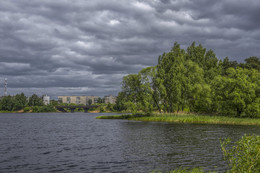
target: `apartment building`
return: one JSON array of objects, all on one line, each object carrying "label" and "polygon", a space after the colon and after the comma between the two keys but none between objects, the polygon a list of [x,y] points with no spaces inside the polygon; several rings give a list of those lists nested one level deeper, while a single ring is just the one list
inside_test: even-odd
[{"label": "apartment building", "polygon": [[66,103],[70,104],[71,103],[78,104],[89,105],[90,102],[92,104],[97,103],[99,97],[97,96],[58,96],[58,102],[61,103]]},{"label": "apartment building", "polygon": [[116,102],[117,97],[116,96],[108,95],[109,96],[105,96],[104,99],[106,104],[111,103],[111,104],[115,104]]}]

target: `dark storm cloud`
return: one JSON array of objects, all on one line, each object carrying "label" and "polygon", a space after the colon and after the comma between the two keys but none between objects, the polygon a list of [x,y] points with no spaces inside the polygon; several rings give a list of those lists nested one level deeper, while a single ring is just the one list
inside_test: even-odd
[{"label": "dark storm cloud", "polygon": [[208,49],[213,49],[220,59],[228,55],[230,59],[240,61],[250,56],[259,56],[260,24],[258,20],[260,13],[260,1],[256,0],[221,0],[217,1],[203,0],[192,1],[188,0],[124,0],[120,1],[114,0],[97,0],[93,1],[79,0],[75,1],[61,0],[49,0],[39,1],[21,0],[17,1],[0,1],[0,65],[1,87],[6,76],[8,78],[9,94],[24,92],[28,94],[37,93],[41,94],[46,93],[53,96],[62,95],[98,95],[117,94],[120,88],[120,83],[123,76],[130,73],[135,73],[145,67],[155,65],[157,61],[157,57],[165,51],[169,51],[174,42],[179,42],[184,49],[194,41],[200,43]]}]

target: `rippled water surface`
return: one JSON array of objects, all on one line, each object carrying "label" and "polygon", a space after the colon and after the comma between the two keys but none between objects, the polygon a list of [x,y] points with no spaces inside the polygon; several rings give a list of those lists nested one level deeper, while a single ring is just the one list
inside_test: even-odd
[{"label": "rippled water surface", "polygon": [[167,171],[180,167],[202,167],[207,170],[215,170],[223,173],[227,169],[225,161],[223,161],[219,139],[229,137],[237,140],[244,134],[260,134],[260,130],[258,126],[238,126],[216,125],[173,124],[168,123],[136,122],[124,120],[101,120],[94,118],[103,114],[79,113],[62,113],[34,114],[30,114],[0,114],[0,172],[22,172],[26,173],[43,172],[143,172],[150,172],[154,170]]}]

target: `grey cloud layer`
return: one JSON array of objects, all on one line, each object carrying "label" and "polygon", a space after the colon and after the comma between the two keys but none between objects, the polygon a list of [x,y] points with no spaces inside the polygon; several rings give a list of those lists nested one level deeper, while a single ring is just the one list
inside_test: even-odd
[{"label": "grey cloud layer", "polygon": [[0,1],[0,77],[8,77],[10,93],[19,93],[22,89],[37,92],[41,92],[43,87],[46,93],[54,96],[68,93],[76,95],[83,93],[93,95],[116,94],[119,90],[122,76],[131,73],[136,73],[143,67],[155,65],[157,61],[157,57],[165,51],[169,51],[175,41],[179,42],[184,48],[195,41],[204,45],[209,49],[213,49],[219,58],[227,56],[234,60],[242,61],[249,56],[259,56],[260,26],[258,19],[260,15],[260,1],[256,0],[221,0],[217,1],[201,0],[192,1],[186,0],[173,1],[169,0],[151,0],[147,1],[129,0],[118,1],[114,0],[97,0],[93,1],[79,0],[75,1],[61,0],[49,0],[39,1],[21,0],[17,1]]}]

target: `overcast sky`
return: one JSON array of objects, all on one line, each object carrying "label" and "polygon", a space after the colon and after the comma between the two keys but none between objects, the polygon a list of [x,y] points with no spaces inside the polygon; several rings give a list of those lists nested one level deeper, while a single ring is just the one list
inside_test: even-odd
[{"label": "overcast sky", "polygon": [[35,93],[39,95],[47,94],[54,98],[59,95],[95,95],[102,96],[111,94],[116,96],[120,89],[120,85],[123,76],[132,73],[136,73],[145,67],[156,65],[158,56],[170,50],[174,42],[179,42],[184,49],[194,41],[215,52],[218,58],[222,59],[227,56],[232,60],[236,60],[240,62],[251,56],[260,57],[260,0],[254,0],[121,0],[0,0],[0,7],[0,91],[0,95],[4,95],[4,78],[8,78],[8,94],[14,94],[24,92],[27,96]]}]

